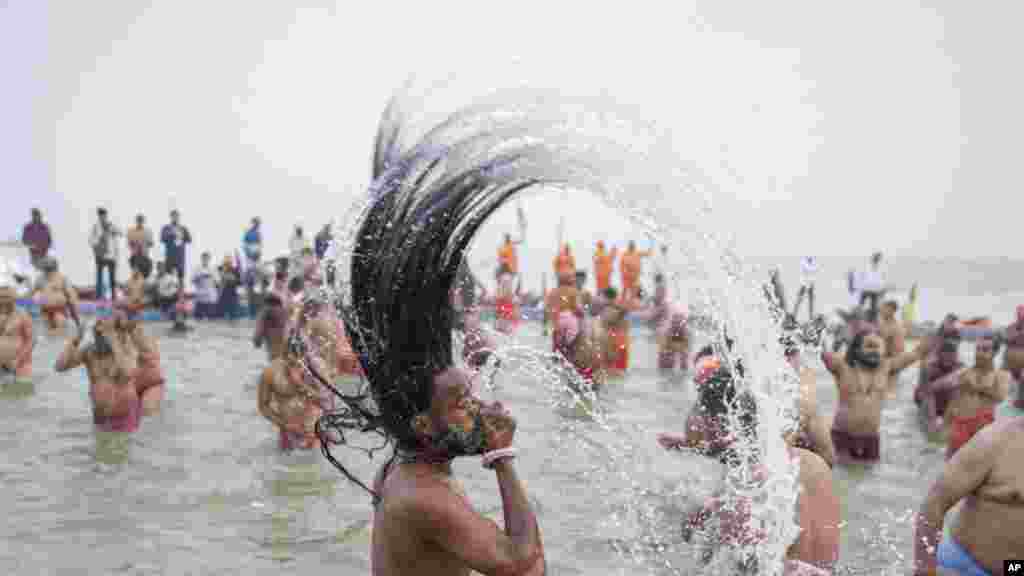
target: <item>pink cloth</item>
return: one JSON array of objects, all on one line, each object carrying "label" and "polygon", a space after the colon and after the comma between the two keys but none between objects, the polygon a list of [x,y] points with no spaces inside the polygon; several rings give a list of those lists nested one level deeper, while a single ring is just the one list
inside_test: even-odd
[{"label": "pink cloth", "polygon": [[579,320],[576,315],[568,311],[564,310],[559,313],[556,328],[556,332],[560,334],[564,341],[571,342],[578,336],[580,330],[579,325]]},{"label": "pink cloth", "polygon": [[94,423],[100,430],[114,432],[133,432],[138,429],[140,421],[141,411],[141,398],[138,403],[132,405],[131,409],[127,415],[115,417],[105,418],[98,417],[94,415]]}]

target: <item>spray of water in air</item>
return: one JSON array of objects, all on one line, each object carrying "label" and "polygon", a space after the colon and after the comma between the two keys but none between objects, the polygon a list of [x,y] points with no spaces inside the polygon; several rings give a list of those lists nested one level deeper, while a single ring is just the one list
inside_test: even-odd
[{"label": "spray of water in air", "polygon": [[[437,124],[418,127],[415,118],[423,103],[408,86],[391,100],[383,114],[374,152],[374,179],[369,191],[340,218],[327,260],[337,262],[337,279],[331,295],[342,314],[365,367],[385,360],[401,343],[395,334],[378,334],[366,329],[368,324],[394,322],[394,314],[410,312],[409,306],[447,306],[447,294],[414,303],[388,302],[386,307],[359,306],[354,294],[369,295],[365,278],[353,278],[353,270],[369,270],[358,250],[371,223],[389,244],[387,257],[402,260],[429,252],[450,287],[456,266],[469,247],[476,231],[497,208],[525,195],[559,193],[589,195],[619,210],[658,243],[668,244],[679,257],[670,273],[684,276],[700,297],[691,310],[705,319],[704,333],[727,363],[743,362],[744,370],[738,384],[754,394],[758,408],[758,439],[740,448],[756,455],[773,473],[768,483],[752,482],[750,469],[732,472],[722,500],[752,502],[749,528],[764,535],[754,547],[716,545],[713,526],[689,544],[681,540],[678,510],[707,496],[707,466],[680,467],[681,475],[668,490],[653,486],[644,472],[680,456],[651,449],[651,436],[607,409],[590,388],[544,350],[538,350],[495,334],[498,346],[483,372],[488,393],[500,395],[500,373],[522,373],[546,393],[553,410],[568,414],[553,433],[552,447],[575,472],[588,474],[595,488],[594,497],[606,510],[604,531],[622,556],[635,563],[636,573],[681,574],[729,574],[755,557],[761,574],[779,573],[786,548],[795,538],[795,470],[782,441],[782,432],[792,426],[796,380],[783,364],[777,328],[761,292],[759,271],[749,269],[736,252],[730,234],[730,215],[712,209],[715,189],[698,167],[675,155],[672,138],[650,124],[629,119],[609,101],[595,98],[570,99],[549,91],[525,88],[497,91],[462,108]],[[332,422],[347,443],[352,430],[373,431],[380,423],[380,413],[367,383],[342,395],[342,407]],[[436,335],[438,355],[458,357],[462,338],[449,332]],[[387,279],[401,291],[417,279],[399,276]],[[430,231],[442,229],[451,236],[438,239]],[[726,333],[735,341],[731,351],[724,346]],[[410,227],[405,231],[392,230],[396,223]],[[439,228],[437,219],[455,219]],[[373,222],[384,214],[393,220]]]}]

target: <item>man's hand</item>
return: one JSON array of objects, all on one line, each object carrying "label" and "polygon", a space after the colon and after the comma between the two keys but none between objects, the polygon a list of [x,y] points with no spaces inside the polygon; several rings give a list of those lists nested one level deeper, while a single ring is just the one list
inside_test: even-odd
[{"label": "man's hand", "polygon": [[506,448],[512,444],[516,427],[516,422],[509,412],[505,410],[499,402],[481,409],[481,416],[483,421],[487,450],[496,450]]}]

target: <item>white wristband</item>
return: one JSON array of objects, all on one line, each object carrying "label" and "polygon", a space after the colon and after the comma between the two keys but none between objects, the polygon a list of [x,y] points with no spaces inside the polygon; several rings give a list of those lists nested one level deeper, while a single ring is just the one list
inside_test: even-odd
[{"label": "white wristband", "polygon": [[511,447],[504,448],[495,450],[484,453],[482,457],[483,463],[483,467],[486,469],[492,469],[498,461],[515,458],[517,452],[515,448]]}]

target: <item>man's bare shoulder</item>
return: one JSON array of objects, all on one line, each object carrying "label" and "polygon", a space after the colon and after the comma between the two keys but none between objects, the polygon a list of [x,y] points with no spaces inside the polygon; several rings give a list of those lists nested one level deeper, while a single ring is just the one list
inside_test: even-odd
[{"label": "man's bare shoulder", "polygon": [[450,481],[446,481],[434,474],[412,471],[393,466],[385,476],[382,469],[379,487],[382,493],[383,511],[390,514],[404,515],[429,521],[438,519],[451,510],[453,505],[462,505],[465,501],[453,491]]},{"label": "man's bare shoulder", "polygon": [[792,447],[790,452],[797,457],[800,468],[800,476],[805,483],[809,484],[813,483],[818,484],[826,480],[831,480],[831,469],[822,457],[811,451],[802,448]]}]

